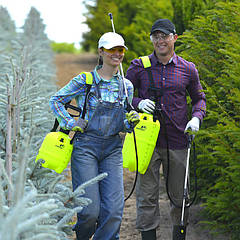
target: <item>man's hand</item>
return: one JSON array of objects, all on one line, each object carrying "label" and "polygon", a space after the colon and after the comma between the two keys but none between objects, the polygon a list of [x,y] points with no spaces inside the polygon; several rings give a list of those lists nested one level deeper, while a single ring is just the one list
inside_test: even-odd
[{"label": "man's hand", "polygon": [[185,130],[186,133],[189,128],[190,128],[191,131],[196,132],[199,130],[200,121],[199,118],[195,117],[193,117],[187,124]]},{"label": "man's hand", "polygon": [[80,131],[82,134],[87,126],[88,121],[84,119],[80,118],[75,122],[73,129],[72,127],[72,131]]},{"label": "man's hand", "polygon": [[149,99],[143,99],[145,100],[141,100],[138,105],[138,109],[146,113],[150,113],[149,114],[153,113],[153,112],[155,108],[155,103]]},{"label": "man's hand", "polygon": [[131,124],[135,127],[140,121],[140,117],[138,113],[135,111],[133,110],[128,113],[126,113],[126,118],[130,124]]}]

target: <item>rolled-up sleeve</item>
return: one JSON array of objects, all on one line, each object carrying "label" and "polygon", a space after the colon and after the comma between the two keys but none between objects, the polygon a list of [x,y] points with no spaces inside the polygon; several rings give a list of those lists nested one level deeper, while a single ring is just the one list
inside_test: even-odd
[{"label": "rolled-up sleeve", "polygon": [[[49,102],[50,106],[57,118],[61,128],[71,130],[75,122],[74,118],[70,116],[70,115],[66,109],[65,109],[64,105],[69,102],[77,96],[84,96],[86,85],[85,83],[87,78],[82,75],[79,75],[74,78],[65,86],[59,90],[56,94],[51,97]],[[79,106],[80,108],[83,106]]]}]

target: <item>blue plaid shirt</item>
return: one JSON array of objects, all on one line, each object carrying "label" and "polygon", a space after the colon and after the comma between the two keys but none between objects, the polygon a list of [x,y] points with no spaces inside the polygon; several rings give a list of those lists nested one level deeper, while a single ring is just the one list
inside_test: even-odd
[{"label": "blue plaid shirt", "polygon": [[[65,109],[64,105],[74,99],[76,100],[76,103],[79,108],[83,109],[86,93],[87,88],[86,81],[86,75],[83,73],[75,77],[66,85],[62,88],[54,95],[50,99],[50,106],[57,118],[61,128],[71,130],[75,124],[75,120]],[[122,76],[118,73],[113,76],[110,80],[103,79],[98,75],[97,70],[101,68],[101,66],[97,66],[93,72],[93,77],[96,84],[98,84],[102,100],[109,102],[123,102],[126,110],[126,94],[123,88],[123,100],[119,99],[119,87],[123,80],[126,88],[129,102],[131,103],[133,98],[133,86],[131,82],[127,79],[122,80]],[[87,104],[88,104],[92,107],[87,109],[85,119],[90,120],[94,110],[97,104],[97,99],[95,94],[90,94],[95,92],[95,84],[93,84],[91,88]],[[127,130],[131,129],[126,119],[124,121],[126,129]]]}]

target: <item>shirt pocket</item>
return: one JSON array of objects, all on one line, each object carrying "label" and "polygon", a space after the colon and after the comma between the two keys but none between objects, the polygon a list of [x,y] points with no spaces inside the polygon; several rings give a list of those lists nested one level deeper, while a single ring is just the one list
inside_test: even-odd
[{"label": "shirt pocket", "polygon": [[96,109],[96,106],[98,102],[98,100],[96,96],[93,92],[90,92],[88,96],[88,105],[90,109]]}]

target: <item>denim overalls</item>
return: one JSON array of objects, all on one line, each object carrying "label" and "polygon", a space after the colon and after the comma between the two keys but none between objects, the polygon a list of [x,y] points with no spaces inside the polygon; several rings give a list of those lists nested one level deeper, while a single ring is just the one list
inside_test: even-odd
[{"label": "denim overalls", "polygon": [[88,240],[94,234],[93,240],[108,240],[119,239],[119,231],[123,212],[124,202],[123,174],[122,161],[122,141],[118,133],[124,129],[124,120],[123,89],[122,82],[120,82],[119,93],[119,101],[114,103],[102,101],[100,91],[96,83],[96,94],[98,101],[97,106],[92,116],[84,133],[79,132],[75,137],[71,163],[73,189],[75,190],[79,185],[104,172],[108,173],[108,176],[99,182],[90,186],[85,189],[86,193],[82,196],[92,200],[92,203],[85,207],[78,214],[78,218],[77,223],[73,229],[76,233],[78,240]]}]

